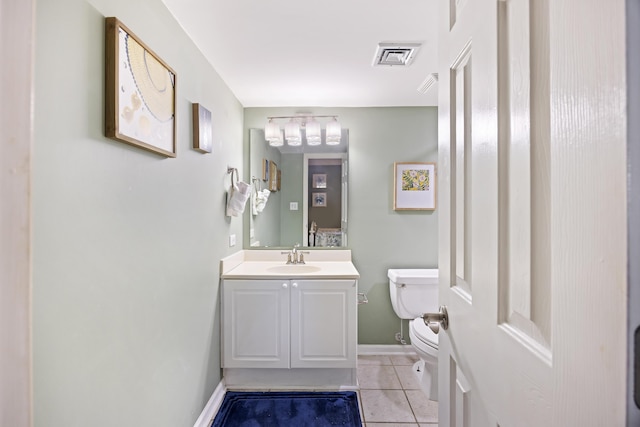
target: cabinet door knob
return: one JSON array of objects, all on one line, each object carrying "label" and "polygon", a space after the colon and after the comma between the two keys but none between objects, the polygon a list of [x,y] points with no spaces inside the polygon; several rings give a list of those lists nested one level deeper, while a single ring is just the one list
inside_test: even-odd
[{"label": "cabinet door knob", "polygon": [[283,283],[282,286],[282,287],[286,289],[288,286],[288,284],[287,283]]},{"label": "cabinet door knob", "polygon": [[298,283],[295,283],[295,281],[292,285],[293,288],[297,288],[298,287]]}]

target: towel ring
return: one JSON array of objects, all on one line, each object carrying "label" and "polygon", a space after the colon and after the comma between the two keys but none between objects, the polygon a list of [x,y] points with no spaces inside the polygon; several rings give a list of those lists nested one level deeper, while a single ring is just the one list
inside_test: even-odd
[{"label": "towel ring", "polygon": [[252,182],[253,182],[255,186],[256,181],[257,183],[256,190],[259,191],[263,190],[262,189],[262,181],[254,176],[252,178]]},{"label": "towel ring", "polygon": [[236,182],[239,182],[239,177],[237,168],[233,168],[228,166],[227,170],[227,174],[231,174],[231,182],[232,188],[234,185],[234,172],[236,177]]}]

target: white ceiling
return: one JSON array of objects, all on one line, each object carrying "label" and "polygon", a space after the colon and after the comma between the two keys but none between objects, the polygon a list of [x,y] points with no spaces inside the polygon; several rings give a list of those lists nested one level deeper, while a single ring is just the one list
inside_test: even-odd
[{"label": "white ceiling", "polygon": [[[173,15],[231,89],[244,107],[297,107],[304,106],[337,107],[404,106],[437,106],[437,85],[424,94],[416,90],[430,73],[436,72],[437,1],[431,0],[163,0]],[[423,43],[412,64],[407,68],[372,65],[378,42],[414,42]]]}]

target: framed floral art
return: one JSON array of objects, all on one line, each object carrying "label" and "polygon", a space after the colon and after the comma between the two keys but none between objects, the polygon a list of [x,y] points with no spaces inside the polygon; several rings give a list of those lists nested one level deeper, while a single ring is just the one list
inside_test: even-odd
[{"label": "framed floral art", "polygon": [[394,210],[435,210],[436,206],[436,164],[427,162],[395,162],[394,167]]}]

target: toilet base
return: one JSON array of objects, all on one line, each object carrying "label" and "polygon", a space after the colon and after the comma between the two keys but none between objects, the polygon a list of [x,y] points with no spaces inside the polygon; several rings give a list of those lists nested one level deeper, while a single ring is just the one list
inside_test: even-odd
[{"label": "toilet base", "polygon": [[425,361],[421,359],[413,364],[412,370],[418,381],[419,386],[428,399],[434,401],[438,401],[438,390],[437,369],[435,372],[425,369]]}]

